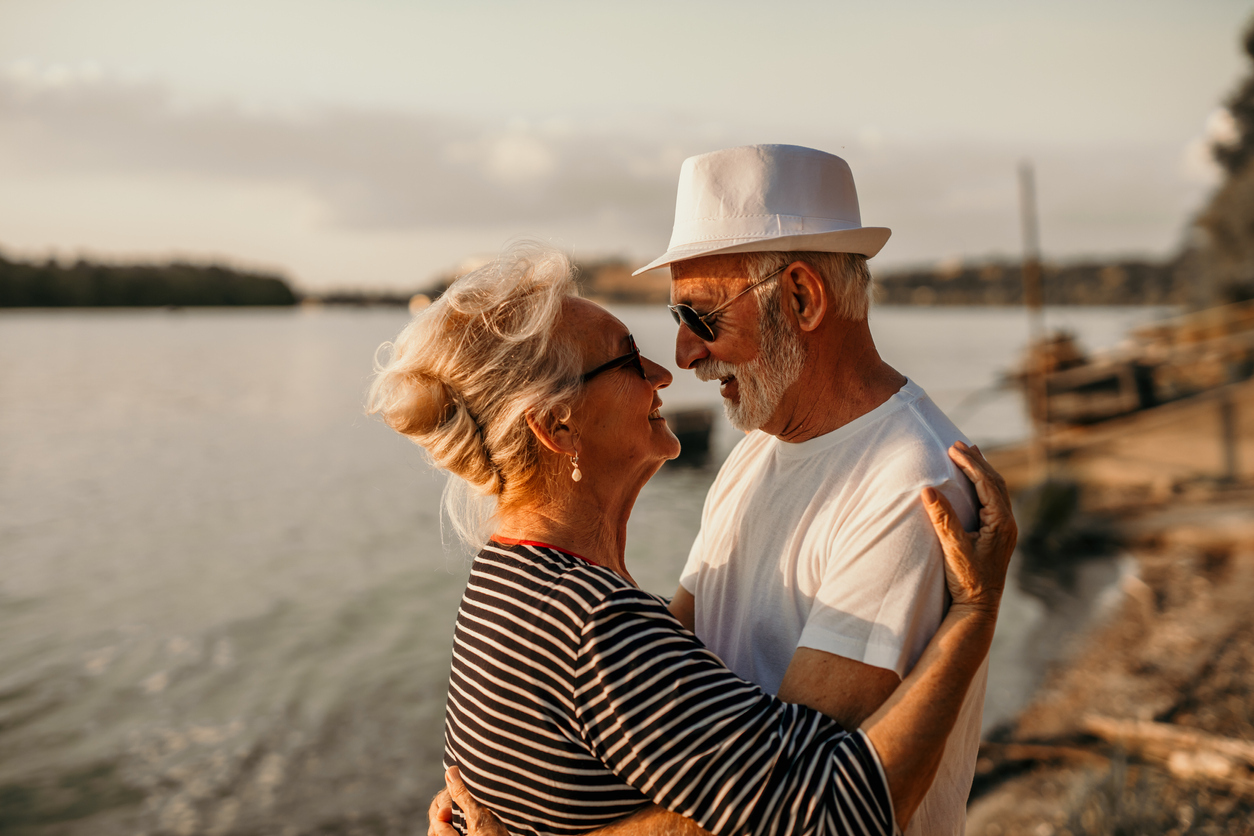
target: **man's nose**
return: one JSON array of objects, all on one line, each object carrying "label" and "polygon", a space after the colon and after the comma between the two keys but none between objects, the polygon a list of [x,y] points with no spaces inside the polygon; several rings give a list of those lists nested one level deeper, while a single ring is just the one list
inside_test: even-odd
[{"label": "man's nose", "polygon": [[676,362],[679,367],[685,369],[692,369],[695,363],[709,356],[708,347],[686,326],[680,324],[676,339]]}]

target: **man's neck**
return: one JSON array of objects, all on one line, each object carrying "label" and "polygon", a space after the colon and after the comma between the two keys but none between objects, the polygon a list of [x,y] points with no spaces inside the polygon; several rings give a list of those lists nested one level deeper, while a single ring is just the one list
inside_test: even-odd
[{"label": "man's neck", "polygon": [[774,416],[762,429],[784,441],[797,443],[824,435],[842,427],[883,404],[906,383],[906,378],[881,359],[873,342],[866,319],[856,322],[842,321],[814,335],[807,345],[807,359],[800,377],[789,389]]}]

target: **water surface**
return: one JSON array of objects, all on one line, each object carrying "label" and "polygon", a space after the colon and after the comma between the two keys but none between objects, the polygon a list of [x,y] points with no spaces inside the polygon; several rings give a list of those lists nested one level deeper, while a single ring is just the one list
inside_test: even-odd
[{"label": "water surface", "polygon": [[[407,320],[396,310],[74,311],[0,313],[0,662],[0,832],[92,833],[424,832],[426,801],[439,783],[443,704],[453,620],[468,564],[463,550],[442,538],[438,502],[443,483],[412,445],[361,412],[372,353]],[[977,442],[992,443],[1021,439],[1027,427],[1018,396],[990,388],[1022,348],[1027,323],[1018,309],[875,309],[871,323],[883,356],[922,385]],[[635,577],[648,589],[670,594],[698,523],[701,503],[714,471],[667,467],[644,489],[632,518],[628,559]],[[1009,716],[1036,682],[1029,644],[1043,611],[1031,598],[1008,597],[989,676],[988,722]],[[1129,327],[1162,313],[1143,308],[1050,310],[1051,324],[1066,324],[1089,346],[1112,346]],[[648,356],[671,364],[674,324],[663,309],[615,308]],[[717,388],[676,369],[676,383],[662,395],[669,405],[718,404]],[[738,437],[719,415],[714,444],[717,463]]]}]

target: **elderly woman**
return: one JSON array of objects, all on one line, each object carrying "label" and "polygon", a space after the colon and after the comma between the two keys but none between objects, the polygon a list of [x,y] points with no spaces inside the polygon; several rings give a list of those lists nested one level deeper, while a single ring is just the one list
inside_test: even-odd
[{"label": "elderly woman", "polygon": [[655,804],[715,833],[888,833],[908,821],[932,779],[969,683],[988,650],[1014,532],[996,476],[975,456],[959,451],[954,458],[978,484],[986,526],[975,552],[939,494],[924,496],[945,546],[953,605],[926,652],[889,701],[858,730],[848,731],[808,707],[786,704],[735,676],[667,611],[666,601],[637,589],[624,560],[627,520],[640,489],[680,447],[660,413],[659,391],[672,381],[666,369],[641,356],[625,326],[605,310],[576,296],[570,265],[559,252],[521,248],[458,280],[399,334],[370,391],[370,409],[425,449],[437,465],[452,473],[445,499],[458,533],[480,546],[457,619],[446,718],[446,764],[457,764],[467,788],[515,834],[573,834],[599,828]]}]

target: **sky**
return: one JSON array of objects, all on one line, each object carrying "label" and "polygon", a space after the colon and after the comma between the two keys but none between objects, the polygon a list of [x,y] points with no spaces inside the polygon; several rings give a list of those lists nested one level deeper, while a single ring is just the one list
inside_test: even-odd
[{"label": "sky", "polygon": [[187,259],[279,271],[303,289],[421,287],[467,258],[492,253],[517,236],[545,239],[583,258],[618,256],[643,264],[667,247],[679,164],[688,155],[757,141],[809,145],[844,156],[855,171],[864,223],[894,229],[874,270],[1015,255],[1020,251],[1015,168],[1025,159],[1035,167],[1045,257],[1171,256],[1220,177],[1205,148],[1225,127],[1222,102],[1251,68],[1238,43],[1254,6],[1227,0],[856,2],[638,2],[329,0],[0,0],[0,251],[10,257],[121,260]]}]

